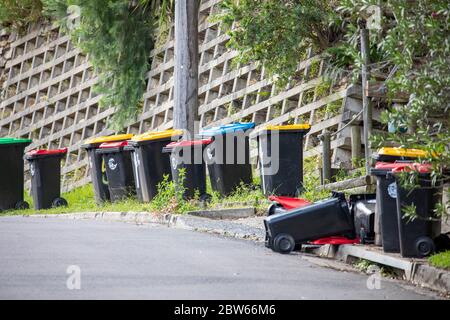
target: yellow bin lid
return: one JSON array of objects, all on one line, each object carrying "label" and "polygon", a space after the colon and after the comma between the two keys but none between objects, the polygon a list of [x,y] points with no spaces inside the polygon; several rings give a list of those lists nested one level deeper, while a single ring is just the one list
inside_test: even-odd
[{"label": "yellow bin lid", "polygon": [[310,124],[292,124],[290,125],[270,125],[266,126],[266,130],[280,130],[278,131],[287,130],[308,130],[312,127],[311,126]]},{"label": "yellow bin lid", "polygon": [[378,150],[378,155],[384,155],[401,157],[418,158],[423,158],[427,156],[427,152],[423,150],[417,149],[408,149],[392,147],[384,147]]},{"label": "yellow bin lid", "polygon": [[181,130],[177,130],[169,129],[171,130],[159,131],[148,132],[138,135],[135,136],[130,140],[135,141],[144,141],[155,140],[173,137],[174,136],[178,136],[183,135],[183,131]]},{"label": "yellow bin lid", "polygon": [[122,141],[128,140],[132,138],[133,136],[133,134],[120,134],[118,135],[95,137],[88,139],[83,143],[86,144],[93,144],[109,142]]}]

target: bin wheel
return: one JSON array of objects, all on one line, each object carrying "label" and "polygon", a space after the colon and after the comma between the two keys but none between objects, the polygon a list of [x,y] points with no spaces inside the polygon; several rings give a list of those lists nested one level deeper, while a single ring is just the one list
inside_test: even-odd
[{"label": "bin wheel", "polygon": [[293,237],[291,235],[287,234],[278,234],[274,239],[273,243],[273,247],[274,251],[284,254],[287,254],[294,250],[295,246],[295,241]]},{"label": "bin wheel", "polygon": [[416,251],[419,257],[423,257],[427,256],[431,254],[435,251],[435,245],[432,239],[428,237],[424,236],[419,238],[415,241],[415,245]]},{"label": "bin wheel", "polygon": [[57,198],[52,202],[52,206],[53,208],[62,207],[66,207],[68,206],[68,202],[63,198]]},{"label": "bin wheel", "polygon": [[267,212],[267,216],[270,216],[276,213],[276,209],[281,207],[281,205],[279,203],[276,202],[272,203],[269,207]]},{"label": "bin wheel", "polygon": [[200,201],[206,203],[207,203],[211,202],[212,196],[210,194],[206,193],[204,194],[202,194],[199,198]]},{"label": "bin wheel", "polygon": [[28,203],[29,202],[24,201],[20,201],[16,203],[15,208],[16,210],[20,210],[29,209],[30,207]]}]

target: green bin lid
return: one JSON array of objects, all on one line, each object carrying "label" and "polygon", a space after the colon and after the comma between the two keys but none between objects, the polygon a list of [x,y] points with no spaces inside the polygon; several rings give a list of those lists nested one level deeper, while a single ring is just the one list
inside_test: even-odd
[{"label": "green bin lid", "polygon": [[16,144],[25,143],[29,144],[33,141],[31,139],[15,138],[8,137],[4,138],[0,138],[0,145],[12,144]]}]

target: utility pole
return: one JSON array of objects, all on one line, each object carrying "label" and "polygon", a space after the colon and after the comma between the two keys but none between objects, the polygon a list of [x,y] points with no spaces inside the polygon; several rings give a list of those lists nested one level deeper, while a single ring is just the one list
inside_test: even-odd
[{"label": "utility pole", "polygon": [[187,135],[185,138],[190,139],[198,132],[198,128],[195,127],[198,122],[198,11],[199,1],[195,0],[175,0],[175,66],[174,89],[174,129],[184,129]]},{"label": "utility pole", "polygon": [[360,31],[361,53],[363,62],[362,67],[362,88],[363,110],[363,126],[364,134],[365,156],[365,162],[366,174],[368,175],[370,171],[371,164],[371,160],[370,137],[372,133],[372,107],[368,96],[367,95],[368,90],[369,72],[369,67],[370,61],[369,57],[370,53],[369,36],[369,31],[366,27],[366,21],[360,21]]}]

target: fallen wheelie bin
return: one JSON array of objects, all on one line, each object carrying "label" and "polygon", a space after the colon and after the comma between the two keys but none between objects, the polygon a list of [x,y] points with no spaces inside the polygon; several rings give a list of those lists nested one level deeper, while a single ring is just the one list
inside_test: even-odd
[{"label": "fallen wheelie bin", "polygon": [[197,195],[201,201],[206,200],[210,197],[206,192],[206,167],[204,157],[204,150],[206,146],[212,142],[212,139],[202,139],[200,140],[185,140],[177,142],[173,142],[164,147],[163,152],[170,154],[170,158],[173,181],[174,181],[176,190],[181,193],[184,199],[194,199]]},{"label": "fallen wheelie bin", "polygon": [[297,246],[307,242],[330,236],[343,235],[354,239],[354,227],[352,217],[346,200],[344,194],[340,193],[333,193],[332,198],[321,201],[299,208],[290,210],[284,213],[275,214],[265,218],[264,223],[266,234],[266,238],[265,245],[275,251],[282,253],[290,253]]},{"label": "fallen wheelie bin", "polygon": [[138,200],[142,202],[149,202],[155,197],[158,191],[158,184],[164,180],[164,176],[169,176],[169,180],[172,180],[172,176],[170,162],[170,157],[168,153],[163,153],[162,149],[173,140],[178,140],[182,135],[182,130],[165,130],[167,131],[149,132],[135,136],[128,142],[132,149],[133,171],[136,184],[136,191]]},{"label": "fallen wheelie bin", "polygon": [[131,150],[128,149],[128,141],[123,141],[121,142],[110,142],[101,144],[99,148],[95,151],[104,158],[103,159],[105,165],[109,191],[112,202],[123,200],[136,195],[136,191],[131,156]]},{"label": "fallen wheelie bin", "polygon": [[94,193],[96,201],[99,204],[111,200],[107,180],[106,173],[103,169],[104,167],[102,154],[96,152],[102,143],[109,142],[117,142],[129,140],[133,137],[133,134],[119,134],[121,135],[104,136],[88,139],[84,143],[81,147],[87,151],[89,159],[90,171],[91,178],[94,189]]},{"label": "fallen wheelie bin", "polygon": [[310,129],[310,124],[294,124],[296,125],[269,126],[257,133],[259,160],[262,190],[266,196],[274,195],[283,196],[296,196],[301,193],[303,181],[303,138]]},{"label": "fallen wheelie bin", "polygon": [[248,123],[236,123],[205,129],[200,132],[200,136],[204,138],[212,138],[213,142],[206,147],[207,161],[208,170],[212,189],[225,196],[233,192],[240,184],[249,185],[252,183],[252,169],[250,159],[250,154],[249,139],[247,131],[252,129],[256,126],[253,121]]},{"label": "fallen wheelie bin", "polygon": [[29,204],[24,201],[24,159],[23,161],[24,149],[31,144],[31,140],[27,139],[7,138],[0,138],[0,211],[12,209],[25,209],[29,208]]},{"label": "fallen wheelie bin", "polygon": [[61,197],[61,160],[67,153],[67,148],[51,150],[34,150],[26,154],[25,158],[30,162],[31,184],[31,191],[35,209],[38,210],[59,207],[68,205],[67,201]]},{"label": "fallen wheelie bin", "polygon": [[[399,232],[400,254],[404,257],[416,257],[420,258],[425,257],[431,254],[435,251],[435,246],[434,239],[440,235],[441,231],[441,219],[437,217],[434,210],[436,205],[441,201],[442,193],[442,183],[433,184],[431,176],[432,166],[427,164],[410,163],[399,166],[390,173],[394,176],[397,183],[397,197],[396,201]],[[418,172],[418,185],[412,189],[407,189],[403,187],[401,183],[400,172],[411,170]],[[414,205],[416,217],[412,219],[406,216],[404,210]]]}]

